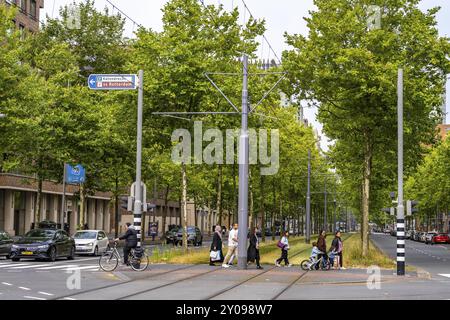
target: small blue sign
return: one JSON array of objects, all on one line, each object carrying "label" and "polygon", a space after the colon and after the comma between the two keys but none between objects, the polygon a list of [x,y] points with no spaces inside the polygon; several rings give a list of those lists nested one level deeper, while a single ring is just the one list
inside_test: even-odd
[{"label": "small blue sign", "polygon": [[72,183],[77,184],[84,183],[86,179],[86,175],[85,168],[84,168],[80,165],[73,166],[67,165],[66,170],[66,179],[67,183]]},{"label": "small blue sign", "polygon": [[133,90],[137,89],[138,81],[138,76],[134,74],[108,74],[110,75],[102,74],[91,74],[88,79],[88,85],[90,89],[95,90]]}]

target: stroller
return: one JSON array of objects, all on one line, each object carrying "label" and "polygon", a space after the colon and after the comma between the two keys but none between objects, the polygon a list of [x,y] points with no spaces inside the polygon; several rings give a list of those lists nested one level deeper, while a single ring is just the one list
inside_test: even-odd
[{"label": "stroller", "polygon": [[[302,261],[300,265],[302,270],[309,271],[322,269],[320,270],[329,270],[331,267],[331,262],[330,258],[326,259],[325,258],[324,252],[319,251],[317,255],[312,256],[307,260]],[[321,255],[319,259],[318,256],[319,255]]]}]

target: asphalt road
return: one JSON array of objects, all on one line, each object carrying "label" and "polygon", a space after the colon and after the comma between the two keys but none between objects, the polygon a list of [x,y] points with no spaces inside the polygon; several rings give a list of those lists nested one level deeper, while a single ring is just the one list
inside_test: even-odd
[{"label": "asphalt road", "polygon": [[[433,279],[440,279],[445,278],[450,279],[450,244],[441,244],[429,245],[419,242],[409,240],[405,240],[405,256],[406,264],[420,268],[428,272]],[[382,234],[373,234],[371,237],[372,241],[382,250],[392,258],[396,259],[396,237]]]},{"label": "asphalt road", "polygon": [[[0,259],[0,300],[18,299],[23,300],[72,300],[159,299],[168,300],[179,299],[198,300],[219,299],[223,300],[320,299],[349,299],[353,300],[368,299],[399,299],[422,300],[431,299],[450,300],[450,246],[446,245],[427,246],[423,244],[407,241],[407,264],[415,265],[430,272],[431,278],[422,278],[411,272],[403,277],[396,276],[394,270],[380,270],[380,288],[369,288],[368,283],[369,273],[364,269],[317,271],[307,272],[300,270],[299,266],[277,268],[272,265],[265,265],[263,270],[256,270],[254,265],[247,270],[227,269],[205,265],[168,265],[162,264],[150,265],[149,269],[143,272],[134,272],[129,267],[119,266],[115,272],[104,272],[98,269],[98,257],[78,257],[72,261],[60,259],[54,263],[28,260],[13,262],[4,259]],[[395,257],[395,238],[387,235],[371,235],[378,247]]]}]

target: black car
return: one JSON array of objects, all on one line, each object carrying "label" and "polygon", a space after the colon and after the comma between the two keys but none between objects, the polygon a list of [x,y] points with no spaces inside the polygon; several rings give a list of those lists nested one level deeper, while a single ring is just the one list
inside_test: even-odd
[{"label": "black car", "polygon": [[10,256],[13,261],[18,261],[22,258],[46,259],[50,261],[54,261],[59,257],[66,257],[70,260],[74,259],[75,251],[75,241],[70,237],[66,231],[51,229],[35,229],[30,231],[24,236],[14,243],[11,248],[11,252]]},{"label": "black car", "polygon": [[1,231],[0,232],[0,256],[5,256],[7,260],[8,258],[9,260],[11,249],[11,245],[12,247],[13,240],[9,235],[8,233]]},{"label": "black car", "polygon": [[177,235],[179,228],[180,227],[175,227],[177,228],[173,228],[168,231],[166,231],[165,236],[166,240],[166,244],[170,244],[171,243],[175,244],[177,240]]},{"label": "black car", "polygon": [[[190,226],[188,227],[187,228],[187,241],[189,246],[190,242],[192,245],[197,246],[201,246],[202,244],[203,237],[199,227]],[[176,242],[176,244],[178,244],[182,245],[182,242],[183,228],[180,228],[177,233]]]}]

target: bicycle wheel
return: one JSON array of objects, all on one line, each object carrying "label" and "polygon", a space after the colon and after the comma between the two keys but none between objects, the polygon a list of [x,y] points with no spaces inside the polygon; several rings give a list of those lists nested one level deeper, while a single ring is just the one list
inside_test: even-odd
[{"label": "bicycle wheel", "polygon": [[140,257],[132,256],[130,258],[130,264],[131,268],[135,271],[142,271],[146,270],[149,264],[149,259],[145,252],[142,252]]},{"label": "bicycle wheel", "polygon": [[309,260],[306,260],[302,261],[300,265],[302,270],[306,271],[310,270],[310,262]]},{"label": "bicycle wheel", "polygon": [[108,272],[114,271],[117,267],[119,262],[119,257],[111,251],[107,251],[109,252],[106,252],[100,257],[99,262],[100,268],[105,271]]},{"label": "bicycle wheel", "polygon": [[324,262],[326,263],[321,263],[321,270],[330,270],[331,266],[330,262],[328,261]]}]

